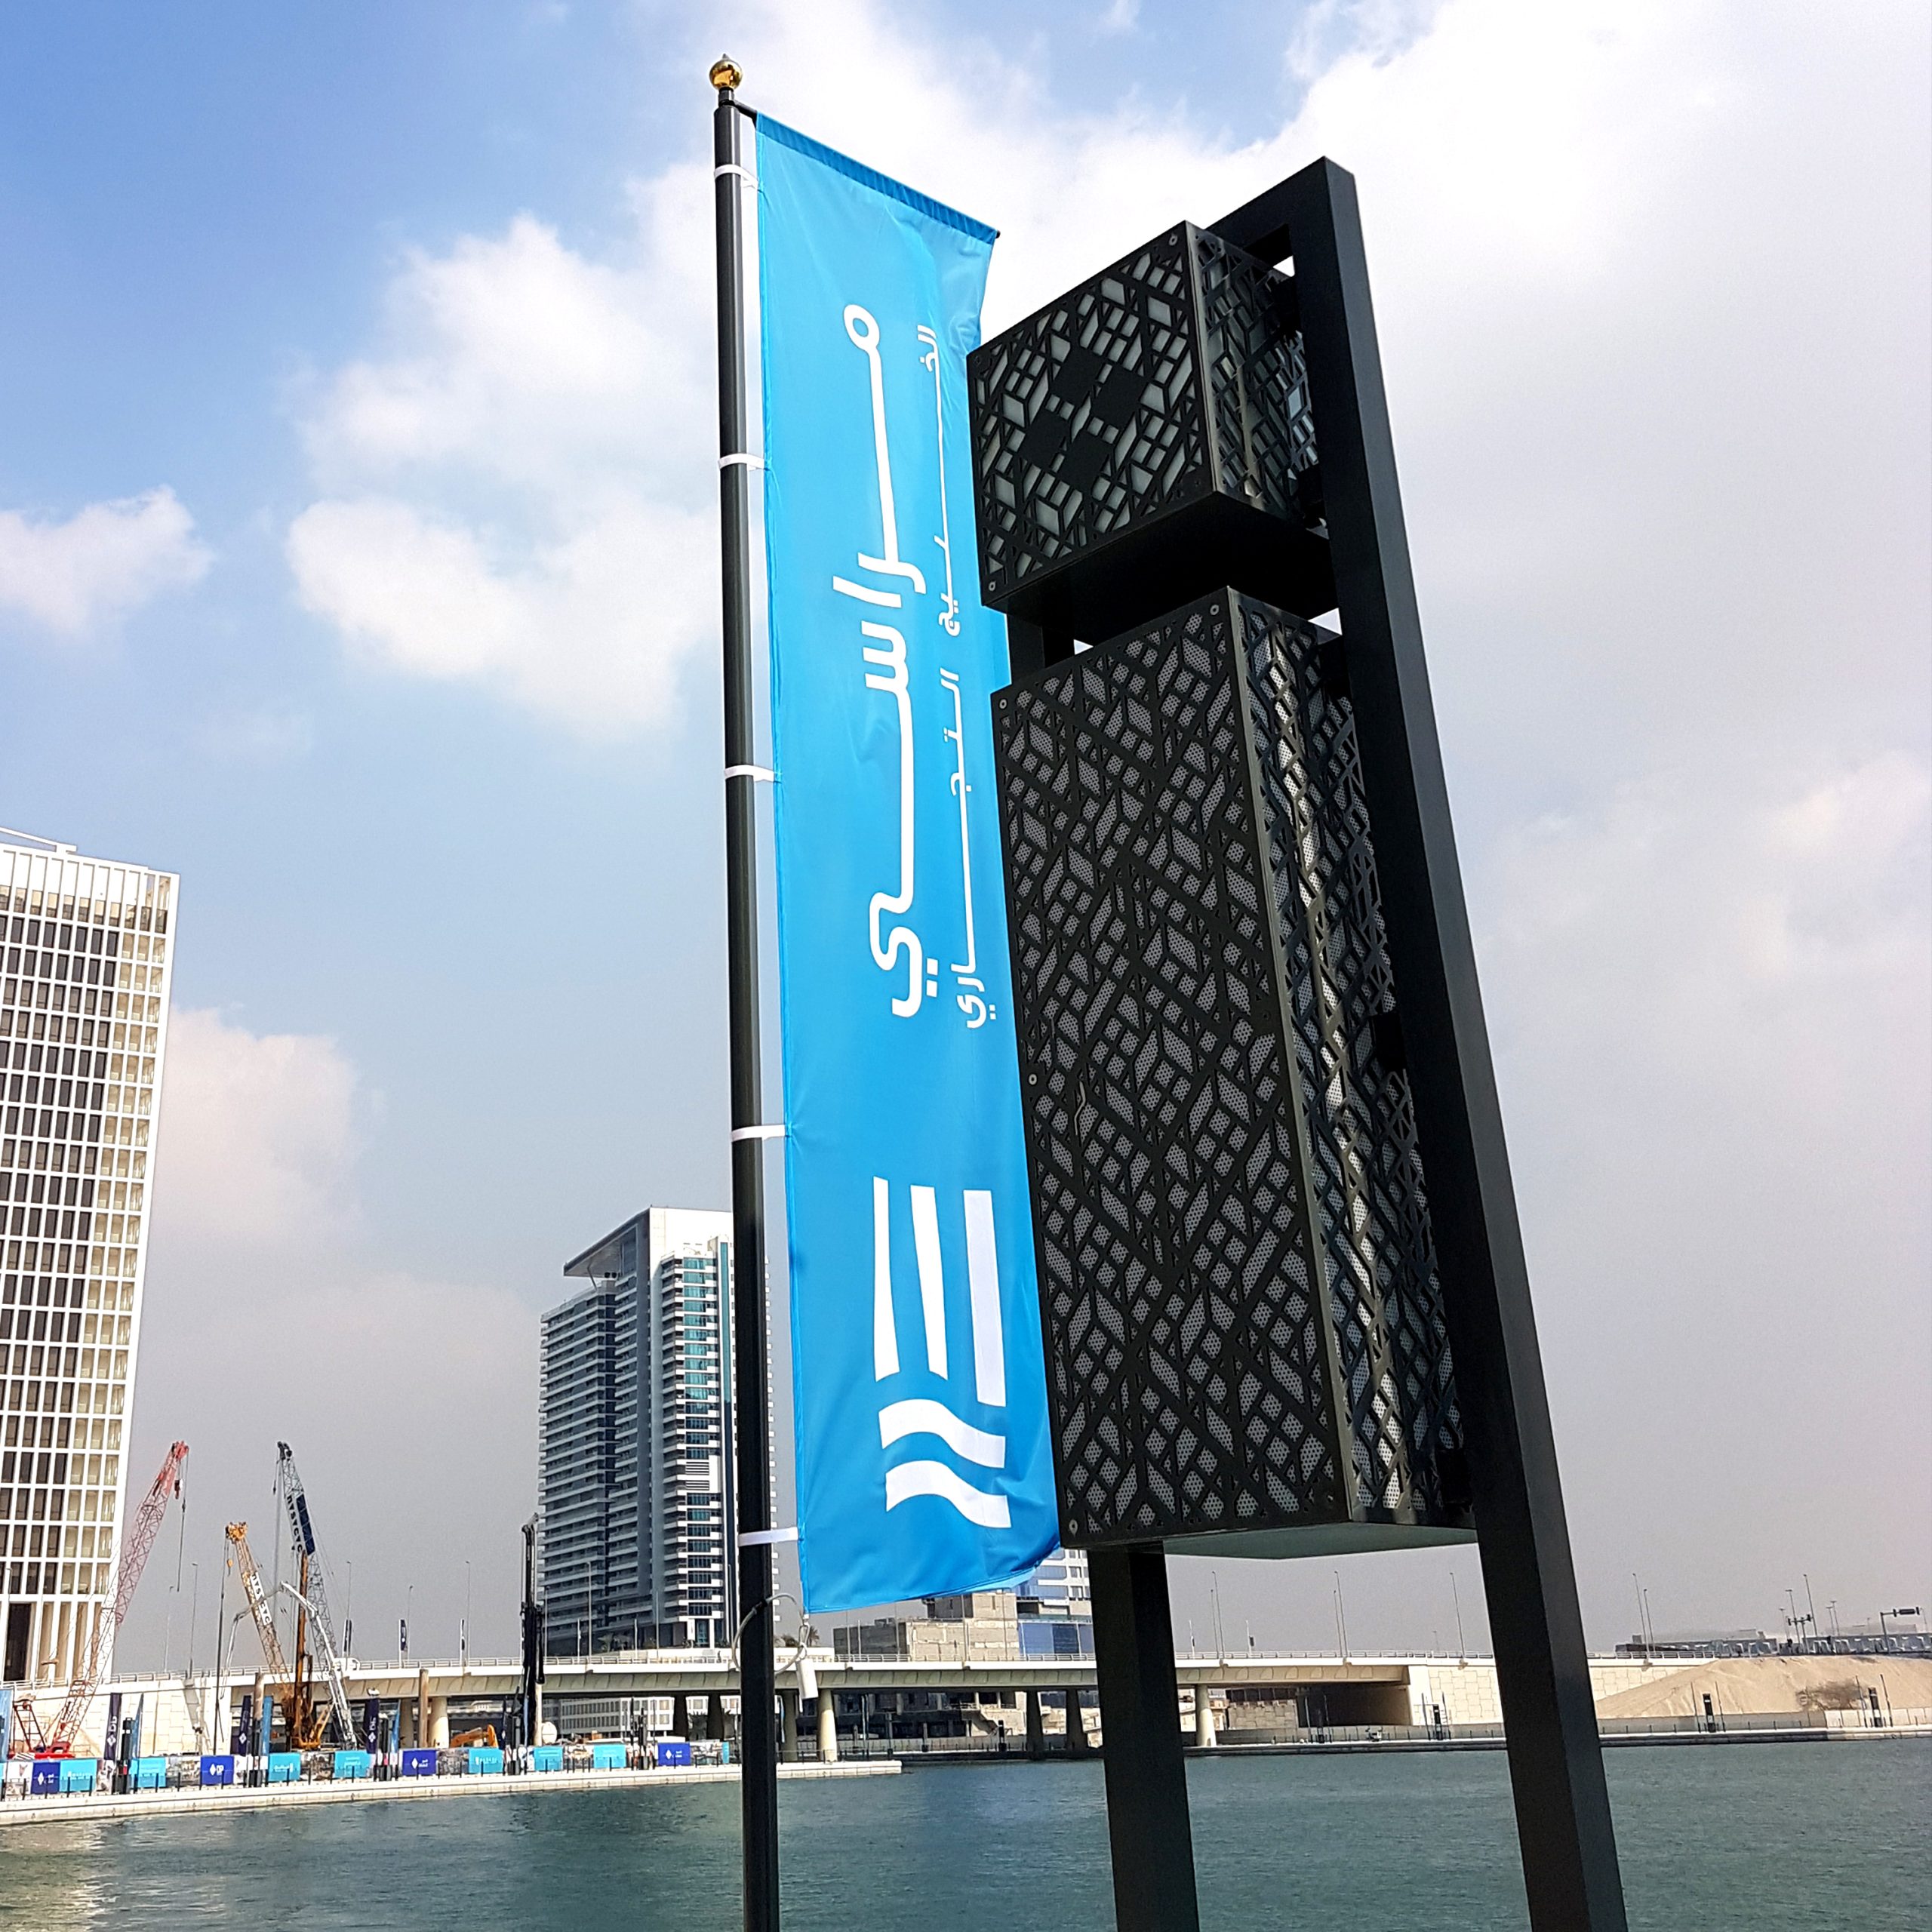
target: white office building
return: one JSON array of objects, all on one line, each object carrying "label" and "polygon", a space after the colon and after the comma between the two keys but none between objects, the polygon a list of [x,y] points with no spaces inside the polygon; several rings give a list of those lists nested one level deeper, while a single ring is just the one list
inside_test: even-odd
[{"label": "white office building", "polygon": [[654,1207],[632,1218],[565,1266],[565,1274],[586,1285],[543,1318],[539,1373],[538,1586],[547,1611],[546,1647],[553,1655],[651,1647],[729,1647],[737,1625],[731,1348],[731,1215]]},{"label": "white office building", "polygon": [[85,857],[73,848],[0,830],[0,1677],[11,1683],[65,1683],[106,1616],[128,1483],[125,1452],[140,1329],[152,1162],[167,1032],[178,878],[140,866]]},{"label": "white office building", "polygon": [[1059,1548],[1017,1586],[1020,1615],[1090,1619],[1092,1614],[1091,1589],[1087,1552]]}]

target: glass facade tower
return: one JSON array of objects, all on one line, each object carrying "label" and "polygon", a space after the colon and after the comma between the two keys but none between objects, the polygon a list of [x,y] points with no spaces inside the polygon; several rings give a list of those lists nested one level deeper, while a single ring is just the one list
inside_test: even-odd
[{"label": "glass facade tower", "polygon": [[546,1646],[554,1655],[651,1647],[730,1646],[737,1623],[731,1392],[731,1218],[728,1214],[654,1208],[638,1214],[565,1266],[565,1275],[586,1285],[543,1318],[539,1371],[538,1583],[548,1611]]},{"label": "glass facade tower", "polygon": [[166,1038],[178,878],[145,867],[83,857],[73,848],[0,831],[0,1680],[57,1684],[69,1678],[104,1615],[119,1537],[126,1481],[125,1451],[141,1312],[151,1171]]}]

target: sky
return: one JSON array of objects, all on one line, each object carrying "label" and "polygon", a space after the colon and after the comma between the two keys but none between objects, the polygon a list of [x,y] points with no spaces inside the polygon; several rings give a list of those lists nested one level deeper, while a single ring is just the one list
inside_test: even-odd
[{"label": "sky", "polygon": [[[182,907],[129,1486],[187,1438],[189,1512],[163,1537],[128,1625],[123,1663],[155,1666],[212,1644],[224,1521],[267,1515],[277,1439],[293,1443],[366,1655],[383,1655],[406,1611],[417,1654],[512,1650],[520,1524],[534,1501],[536,1324],[568,1258],[645,1203],[723,1206],[727,1193],[707,66],[728,48],[752,103],[999,227],[986,321],[995,330],[1183,216],[1204,223],[1324,152],[1358,177],[1426,635],[1530,1259],[1587,1629],[1603,1645],[1629,1636],[1642,1587],[1657,1629],[1780,1626],[1788,1588],[1848,1623],[1932,1591],[1932,422],[1928,20],[1920,5],[1515,0],[968,6],[368,4],[143,10],[77,0],[0,26],[0,823],[179,872]],[[1187,1641],[1331,1646],[1340,1601],[1356,1648],[1481,1642],[1480,1573],[1467,1550],[1318,1564],[1176,1564],[1176,1626]]]}]

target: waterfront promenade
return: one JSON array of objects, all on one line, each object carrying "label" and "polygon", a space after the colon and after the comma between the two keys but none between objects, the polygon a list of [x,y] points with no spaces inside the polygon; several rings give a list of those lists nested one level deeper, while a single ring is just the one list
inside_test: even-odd
[{"label": "waterfront promenade", "polygon": [[[122,1793],[97,1792],[12,1798],[0,1804],[0,1829],[305,1807],[416,1801],[441,1798],[500,1796],[550,1792],[583,1794],[641,1788],[736,1782],[735,1767],[702,1764],[665,1768],[582,1769],[371,1780],[297,1781],[284,1784],[169,1789]],[[900,1762],[891,1758],[831,1765],[808,1763],[784,1765],[780,1775],[787,1781],[891,1776],[900,1773]]]},{"label": "waterfront promenade", "polygon": [[[957,1739],[985,1747],[1064,1737],[1069,1700],[1097,1723],[1096,1682],[1091,1657],[844,1658],[815,1650],[784,1653],[778,1681],[788,1759],[826,1759],[867,1748],[854,1724],[906,1740]],[[1502,1712],[1493,1661],[1484,1657],[1251,1653],[1178,1657],[1178,1718],[1196,1746],[1370,1733],[1476,1739],[1499,1736]],[[1591,1660],[1592,1687],[1605,1734],[1715,1728],[1734,1731],[1770,1724],[1829,1732],[1932,1724],[1932,1657],[1894,1655],[1809,1655],[1645,1660],[1620,1654]],[[728,1651],[625,1651],[547,1660],[544,1710],[565,1736],[623,1735],[654,1700],[658,1730],[703,1735],[737,1697],[737,1675]],[[400,1717],[399,1744],[441,1749],[472,1721],[497,1720],[521,1684],[516,1659],[352,1660],[344,1675],[352,1704],[374,1697]],[[177,1755],[223,1749],[244,1698],[272,1687],[258,1671],[124,1676],[103,1684],[82,1721],[75,1755],[98,1755],[112,1696],[125,1716],[140,1713],[143,1753]],[[35,1706],[57,1709],[63,1687],[36,1687]],[[838,1712],[835,1742],[826,1736],[826,1712]],[[820,1723],[801,1718],[817,1693]],[[1856,1693],[1857,1707],[1829,1707]]]}]

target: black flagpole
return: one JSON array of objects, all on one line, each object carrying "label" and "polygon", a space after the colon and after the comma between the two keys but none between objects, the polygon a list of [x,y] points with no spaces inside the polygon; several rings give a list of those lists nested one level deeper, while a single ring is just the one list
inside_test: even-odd
[{"label": "black flagpole", "polygon": [[777,1932],[780,1920],[771,1484],[770,1469],[762,1096],[760,1047],[754,731],[743,242],[746,175],[742,134],[749,114],[734,100],[742,72],[727,58],[712,66],[718,320],[728,944],[734,1241],[731,1269],[737,1505],[743,1922],[746,1932]]}]

